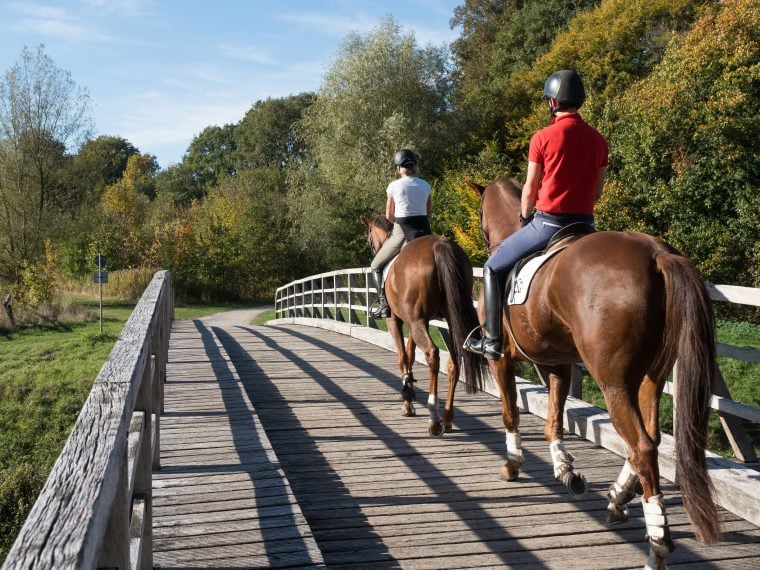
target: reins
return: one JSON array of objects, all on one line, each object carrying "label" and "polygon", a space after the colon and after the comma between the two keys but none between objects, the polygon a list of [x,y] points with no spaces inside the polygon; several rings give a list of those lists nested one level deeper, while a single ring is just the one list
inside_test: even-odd
[{"label": "reins", "polygon": [[498,241],[499,242],[492,243],[487,239],[485,231],[483,225],[483,202],[484,192],[481,196],[480,201],[479,216],[481,236],[486,244],[486,250],[489,257],[495,248],[496,249],[504,242],[506,238]]}]

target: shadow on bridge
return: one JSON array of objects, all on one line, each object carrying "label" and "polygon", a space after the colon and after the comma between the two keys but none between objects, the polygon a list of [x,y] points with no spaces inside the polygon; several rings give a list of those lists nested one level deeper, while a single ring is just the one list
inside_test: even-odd
[{"label": "shadow on bridge", "polygon": [[[287,445],[275,445],[276,451],[305,514],[312,527],[327,564],[395,561],[362,512],[363,507],[372,504],[406,506],[411,513],[422,504],[445,505],[445,510],[465,523],[481,543],[485,545],[506,565],[515,562],[513,548],[519,548],[519,539],[506,530],[502,521],[478,505],[472,496],[406,440],[406,436],[388,425],[360,398],[340,386],[337,380],[287,346],[251,328],[237,327],[256,338],[270,349],[277,351],[323,389],[334,401],[339,402],[401,461],[427,483],[434,495],[425,497],[390,495],[361,500],[353,497],[327,459],[320,451],[314,436],[301,425],[287,398],[257,363],[255,357],[229,333],[219,328],[213,329],[232,361],[265,427],[274,441],[273,432],[284,422],[289,424]],[[392,395],[398,390],[399,381],[396,375],[366,359],[309,335],[291,329],[276,327],[279,332],[309,344],[358,368],[364,373],[382,382]],[[328,544],[320,529],[326,516],[321,509],[326,505],[339,505],[338,519],[351,521],[351,541],[347,544]],[[467,423],[468,431],[459,442],[481,442],[496,457],[503,453],[503,445],[492,438],[483,441],[482,434],[494,431],[492,426],[460,409],[456,411],[458,423]],[[570,499],[556,496],[562,492],[557,482],[548,496],[505,497],[498,501],[507,507],[514,502],[523,504],[527,501],[554,505]],[[603,523],[606,506],[606,486],[597,485],[589,498],[598,503],[599,508],[585,513],[599,524]],[[540,456],[526,452],[526,475],[550,471],[553,467]],[[527,550],[520,549],[519,563],[538,568],[543,566],[542,560]],[[643,537],[643,525],[635,524],[640,535],[637,546],[644,559],[649,548]],[[345,557],[352,544],[361,546],[361,558]],[[630,527],[616,531],[621,540],[631,541]],[[423,410],[427,395],[418,394],[418,402]],[[374,398],[386,398],[386,390],[375,393]],[[434,558],[435,552],[431,546],[427,555]],[[358,442],[366,440],[366,435],[355,437]],[[350,436],[339,436],[345,443]],[[572,532],[584,533],[579,527]],[[319,501],[314,500],[315,493],[319,494]],[[505,551],[505,544],[514,545]],[[319,406],[318,401],[307,405]]]}]

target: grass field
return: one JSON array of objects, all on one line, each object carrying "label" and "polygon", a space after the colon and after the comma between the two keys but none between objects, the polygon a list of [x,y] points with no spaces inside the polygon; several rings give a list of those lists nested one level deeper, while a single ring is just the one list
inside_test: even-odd
[{"label": "grass field", "polygon": [[[0,564],[4,558],[56,459],[59,454],[97,375],[134,307],[132,303],[104,300],[104,322],[101,336],[98,318],[98,299],[80,296],[77,301],[89,308],[90,318],[79,324],[22,328],[9,332],[0,332]],[[720,358],[720,366],[735,400],[760,407],[760,366]],[[718,326],[718,340],[725,343],[760,349],[760,325],[719,321]],[[212,305],[175,306],[175,319],[190,319],[227,310],[247,307],[251,304],[227,303]],[[728,454],[727,440],[714,417],[710,441],[712,450]],[[584,399],[602,407],[604,403],[598,388],[589,377],[584,382]],[[667,429],[670,424],[670,400],[665,396],[662,407],[663,426]],[[254,322],[261,324],[274,317],[274,311],[263,311]],[[531,375],[530,367],[524,366],[518,372],[527,377]],[[380,329],[384,329],[385,323],[379,322]]]}]

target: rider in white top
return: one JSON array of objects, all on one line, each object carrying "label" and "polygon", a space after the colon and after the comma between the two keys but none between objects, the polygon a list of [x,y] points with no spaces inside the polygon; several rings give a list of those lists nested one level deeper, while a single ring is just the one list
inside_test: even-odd
[{"label": "rider in white top", "polygon": [[432,191],[430,185],[424,180],[415,176],[403,176],[388,185],[387,192],[388,197],[392,197],[395,205],[395,215],[396,219],[414,216],[428,216],[428,199],[431,195]]},{"label": "rider in white top", "polygon": [[395,223],[391,233],[371,262],[372,273],[378,293],[378,306],[370,311],[372,318],[381,318],[391,316],[382,286],[382,269],[398,253],[405,242],[432,233],[429,222],[429,217],[431,210],[431,187],[427,182],[417,176],[417,155],[409,149],[401,149],[394,157],[393,163],[399,178],[389,184],[387,188],[386,217]]}]

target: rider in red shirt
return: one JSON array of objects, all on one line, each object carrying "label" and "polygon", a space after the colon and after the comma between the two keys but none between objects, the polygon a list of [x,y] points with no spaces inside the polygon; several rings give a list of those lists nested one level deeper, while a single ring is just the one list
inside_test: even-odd
[{"label": "rider in red shirt", "polygon": [[497,361],[501,356],[502,283],[518,260],[532,253],[543,250],[556,231],[576,221],[594,225],[593,207],[601,195],[608,163],[608,148],[605,138],[581,118],[577,111],[585,100],[585,92],[581,79],[574,70],[561,70],[550,75],[544,84],[543,99],[547,100],[553,118],[550,125],[536,132],[530,141],[526,182],[522,189],[520,218],[524,227],[507,238],[485,263],[483,275],[485,314],[485,334],[480,337],[476,334],[469,336],[463,348]]}]

